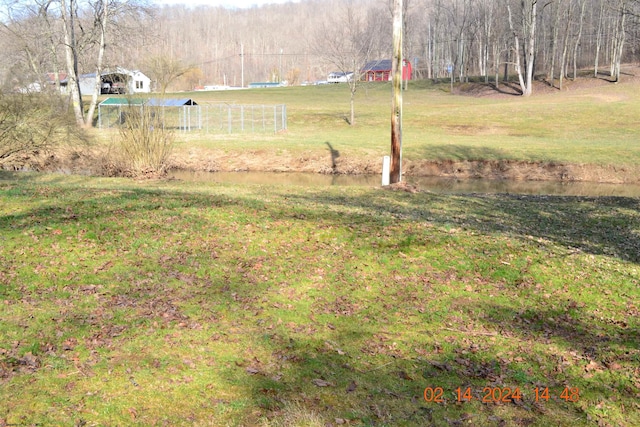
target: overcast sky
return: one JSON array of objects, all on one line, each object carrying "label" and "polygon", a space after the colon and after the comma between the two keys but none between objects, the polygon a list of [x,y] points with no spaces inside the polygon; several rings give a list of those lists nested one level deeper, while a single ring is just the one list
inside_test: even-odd
[{"label": "overcast sky", "polygon": [[231,8],[248,8],[254,6],[260,6],[265,4],[284,3],[292,1],[299,1],[297,0],[150,0],[154,3],[158,5],[177,4],[181,4],[193,6],[201,5],[220,6]]}]

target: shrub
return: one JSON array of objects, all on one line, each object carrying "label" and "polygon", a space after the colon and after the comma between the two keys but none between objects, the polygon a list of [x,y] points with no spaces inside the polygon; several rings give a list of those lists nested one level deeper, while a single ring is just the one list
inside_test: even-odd
[{"label": "shrub", "polygon": [[84,140],[86,135],[76,125],[74,119],[62,97],[54,94],[31,93],[23,94],[0,94],[0,167],[22,167],[31,161],[35,156],[51,153],[53,149],[65,144],[71,144]]},{"label": "shrub", "polygon": [[144,176],[160,176],[166,173],[169,158],[174,144],[175,136],[171,130],[165,128],[161,110],[144,105],[131,105],[123,109],[121,116],[121,124],[116,144],[115,163],[111,165],[111,174],[139,177]]}]

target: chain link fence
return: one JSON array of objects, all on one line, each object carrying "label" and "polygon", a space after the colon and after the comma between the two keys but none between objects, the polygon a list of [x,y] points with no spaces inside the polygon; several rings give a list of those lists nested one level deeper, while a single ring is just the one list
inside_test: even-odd
[{"label": "chain link fence", "polygon": [[163,126],[168,129],[173,129],[180,132],[191,132],[198,131],[208,133],[246,133],[269,132],[275,133],[287,130],[287,114],[286,105],[252,105],[212,104],[173,106],[156,106],[145,104],[137,105],[125,104],[121,105],[101,105],[99,109],[98,128],[112,128],[120,126],[126,122],[132,115],[127,112],[132,108],[149,108],[153,114],[162,118]]}]

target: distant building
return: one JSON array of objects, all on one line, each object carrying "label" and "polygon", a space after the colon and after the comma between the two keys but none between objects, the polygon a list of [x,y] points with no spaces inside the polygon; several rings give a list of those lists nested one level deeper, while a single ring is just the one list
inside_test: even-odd
[{"label": "distant building", "polygon": [[284,82],[251,82],[253,83],[249,83],[248,87],[251,88],[270,88],[281,87],[285,86]]},{"label": "distant building", "polygon": [[328,75],[327,82],[330,83],[344,83],[348,82],[352,80],[354,75],[354,72],[332,72]]},{"label": "distant building", "polygon": [[[151,79],[138,70],[132,71],[119,67],[114,70],[101,73],[100,82],[101,87],[100,94],[126,94],[147,93],[151,93]],[[79,84],[81,95],[90,95],[94,93],[96,81],[96,73],[83,74],[79,76]],[[69,81],[67,73],[58,73],[58,78],[60,86],[60,91],[64,93],[68,93],[68,85]],[[56,77],[54,73],[48,73],[46,76],[46,83],[51,86],[55,85]],[[38,84],[38,91],[40,90]]]},{"label": "distant building", "polygon": [[[366,64],[361,71],[364,81],[390,81],[392,78],[392,60],[374,60],[376,61],[371,61]],[[402,80],[411,80],[412,72],[412,67],[410,62],[403,59]]]},{"label": "distant building", "polygon": [[[114,70],[101,73],[101,94],[126,94],[147,93],[151,93],[151,79],[138,70],[132,71],[119,67]],[[82,95],[88,95],[93,93],[95,87],[96,77],[96,73],[80,75],[80,91]]]},{"label": "distant building", "polygon": [[23,87],[14,88],[18,93],[37,93],[50,90],[55,87],[56,83],[56,77],[59,84],[60,90],[62,93],[66,93],[67,77],[67,73],[57,73],[57,78],[55,73],[48,73],[44,75],[44,79],[41,84],[41,82],[33,82]]}]

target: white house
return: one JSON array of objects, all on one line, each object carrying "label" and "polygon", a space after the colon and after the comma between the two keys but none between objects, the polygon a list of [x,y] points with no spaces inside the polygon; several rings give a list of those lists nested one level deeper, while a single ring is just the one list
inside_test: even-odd
[{"label": "white house", "polygon": [[[132,71],[119,67],[112,71],[104,71],[101,75],[101,94],[124,94],[147,93],[151,93],[151,79],[138,70]],[[96,81],[96,73],[86,74],[80,76],[80,91],[82,95],[89,95],[93,93]]]},{"label": "white house", "polygon": [[131,84],[130,89],[132,93],[151,93],[151,79],[144,74],[140,70],[136,70],[131,72]]},{"label": "white house", "polygon": [[345,83],[350,81],[353,79],[354,73],[352,72],[332,72],[328,75],[327,82],[330,83]]},{"label": "white house", "polygon": [[[138,70],[132,71],[119,67],[114,70],[101,73],[100,81],[101,87],[101,94],[126,94],[147,93],[151,93],[151,79]],[[52,88],[56,84],[56,75],[53,73],[47,73],[44,80],[45,86],[44,87],[37,81],[17,90],[24,93],[31,92],[41,92],[46,87]],[[86,96],[93,94],[96,83],[96,73],[84,74],[79,77],[79,85],[81,94]],[[59,88],[62,93],[68,93],[68,73],[60,72],[57,76],[59,83]]]}]

